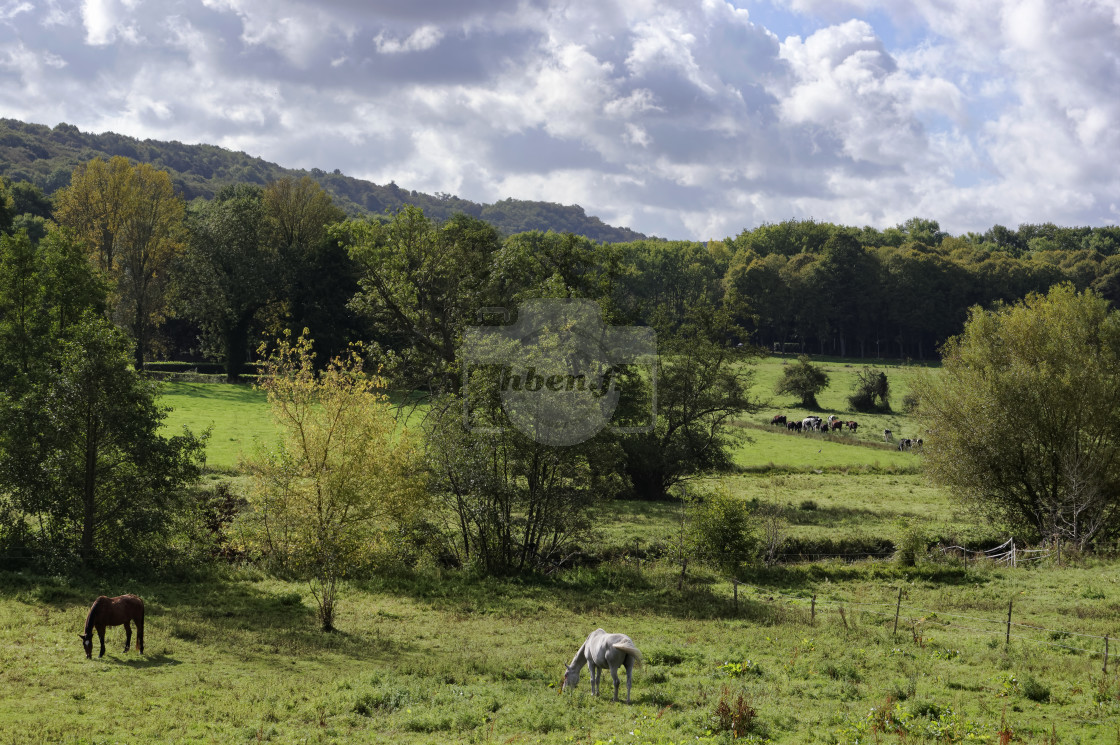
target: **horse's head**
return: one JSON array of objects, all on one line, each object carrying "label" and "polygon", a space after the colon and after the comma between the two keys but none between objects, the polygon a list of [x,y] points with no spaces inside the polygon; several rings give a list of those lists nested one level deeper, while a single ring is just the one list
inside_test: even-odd
[{"label": "horse's head", "polygon": [[79,633],[78,635],[82,640],[83,647],[88,660],[91,659],[93,646],[92,641],[93,635],[92,631],[85,634]]},{"label": "horse's head", "polygon": [[561,688],[561,693],[565,690],[570,687],[574,690],[579,681],[581,666],[577,666],[575,667],[566,669]]}]

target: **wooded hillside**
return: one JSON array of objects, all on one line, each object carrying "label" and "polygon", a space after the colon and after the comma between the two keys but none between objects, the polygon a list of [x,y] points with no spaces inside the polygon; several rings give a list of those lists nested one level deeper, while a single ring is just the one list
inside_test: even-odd
[{"label": "wooded hillside", "polygon": [[85,133],[65,122],[54,127],[0,118],[0,174],[15,182],[26,180],[39,186],[48,195],[68,184],[73,168],[96,157],[122,156],[168,170],[175,188],[188,200],[200,197],[211,199],[222,187],[239,183],[265,184],[284,177],[311,176],[330,194],[335,204],[351,216],[395,212],[408,203],[422,208],[426,215],[442,222],[458,211],[488,221],[506,235],[531,230],[570,232],[596,240],[612,242],[636,240],[647,237],[630,229],[611,226],[594,216],[588,216],[581,206],[511,199],[487,205],[445,194],[433,195],[405,189],[392,182],[380,185],[333,171],[290,169],[247,154],[207,144],[189,145],[174,141],[141,140],[109,132],[98,134]]}]

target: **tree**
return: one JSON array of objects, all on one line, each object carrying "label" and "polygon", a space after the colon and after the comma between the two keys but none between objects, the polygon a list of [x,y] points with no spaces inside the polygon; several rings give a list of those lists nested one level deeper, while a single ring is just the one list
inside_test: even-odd
[{"label": "tree", "polygon": [[287,335],[263,365],[263,386],[283,436],[278,448],[251,459],[249,466],[253,478],[251,518],[259,546],[272,558],[306,574],[317,602],[319,620],[323,631],[333,631],[339,584],[345,577],[361,568],[384,528],[408,523],[427,503],[415,444],[409,432],[398,430],[381,378],[364,374],[362,361],[356,349],[331,361],[321,373],[316,371],[312,343],[305,333],[292,343]]},{"label": "tree", "polygon": [[748,505],[741,499],[734,496],[725,485],[701,495],[686,494],[684,507],[687,526],[684,538],[691,554],[701,561],[712,565],[732,576],[756,557],[759,545],[755,529],[755,520]]},{"label": "tree", "polygon": [[70,185],[59,192],[56,214],[59,223],[70,228],[91,248],[97,265],[114,285],[114,315],[122,327],[128,328],[134,340],[134,365],[141,370],[148,351],[151,330],[162,320],[170,267],[182,246],[183,202],[175,193],[168,173],[145,163],[134,166],[125,157],[117,156],[106,162],[97,158],[75,169]]},{"label": "tree", "polygon": [[468,430],[463,423],[463,401],[453,393],[435,400],[425,425],[431,489],[447,522],[448,549],[463,565],[473,565],[489,574],[505,574],[538,570],[560,564],[573,550],[578,540],[587,538],[592,526],[590,508],[617,493],[622,485],[617,476],[618,447],[605,432],[573,446],[552,446],[535,441],[509,423],[494,395],[495,391],[476,379],[470,386],[472,422],[480,427]]},{"label": "tree", "polygon": [[350,305],[372,323],[375,335],[391,353],[389,372],[399,384],[432,392],[457,390],[460,379],[456,357],[464,328],[479,323],[478,310],[493,303],[487,301],[491,259],[502,244],[495,229],[480,220],[459,213],[442,225],[435,225],[419,208],[405,207],[388,223],[375,220],[351,221],[337,227],[334,233],[360,267],[360,290]]},{"label": "tree", "polygon": [[1031,540],[1060,538],[1083,547],[1120,532],[1120,444],[1115,425],[1120,406],[1120,313],[1110,310],[1107,302],[1090,291],[1079,293],[1065,284],[1044,295],[1033,294],[1014,306],[1000,306],[991,311],[974,308],[962,334],[946,342],[940,375],[924,374],[915,384],[919,410],[928,434],[925,446],[926,471],[979,513]]},{"label": "tree", "polygon": [[338,243],[330,238],[329,227],[345,217],[343,211],[333,204],[331,197],[315,180],[305,176],[297,180],[287,177],[271,182],[263,192],[267,250],[275,253],[281,269],[276,293],[282,304],[284,318],[267,330],[277,332],[284,329],[293,333],[304,328],[310,329],[322,356],[320,362],[345,352],[353,325],[347,302],[357,291],[357,271]]},{"label": "tree", "polygon": [[253,184],[224,188],[212,201],[199,205],[191,214],[189,220],[189,245],[176,266],[177,303],[182,312],[203,328],[204,346],[218,350],[226,365],[227,381],[239,381],[249,350],[249,338],[255,314],[279,295],[280,262],[278,250],[267,243],[263,190]]},{"label": "tree", "polygon": [[[754,372],[745,367],[757,350],[753,348],[731,348],[717,338],[723,334],[704,333],[704,324],[690,323],[678,336],[662,339],[658,346],[656,388],[657,418],[650,432],[622,435],[619,439],[625,458],[624,467],[635,497],[641,499],[664,499],[674,485],[701,474],[728,469],[732,463],[732,447],[737,441],[736,431],[729,427],[734,418],[758,410],[761,404],[749,396]],[[628,426],[641,425],[647,410],[645,395],[630,395],[630,408],[622,410],[619,421]],[[638,369],[621,375],[623,391],[648,388],[649,379]]]},{"label": "tree", "polygon": [[140,377],[129,362],[129,340],[104,317],[88,312],[69,327],[51,336],[48,350],[36,356],[23,386],[0,399],[0,492],[9,494],[18,519],[32,527],[30,543],[45,556],[77,557],[83,562],[148,559],[162,553],[188,508],[187,491],[199,475],[204,441],[188,432],[168,439],[159,433],[165,413],[157,406],[155,384]]},{"label": "tree", "polygon": [[798,397],[800,406],[814,409],[819,408],[816,397],[829,383],[829,376],[822,370],[811,363],[807,355],[799,355],[797,363],[786,366],[775,388],[775,393],[793,395]]},{"label": "tree", "polygon": [[853,394],[847,399],[854,410],[862,412],[868,412],[879,408],[885,411],[890,411],[889,396],[889,382],[885,373],[865,367],[857,373],[853,389]]}]

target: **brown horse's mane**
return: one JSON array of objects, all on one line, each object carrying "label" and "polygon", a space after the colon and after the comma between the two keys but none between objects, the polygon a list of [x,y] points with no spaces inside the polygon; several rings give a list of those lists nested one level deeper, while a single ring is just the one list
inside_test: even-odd
[{"label": "brown horse's mane", "polygon": [[104,603],[110,602],[108,597],[104,596],[99,596],[95,601],[87,614],[87,617],[85,622],[84,633],[88,635],[92,633],[92,629],[95,622],[95,614]]}]

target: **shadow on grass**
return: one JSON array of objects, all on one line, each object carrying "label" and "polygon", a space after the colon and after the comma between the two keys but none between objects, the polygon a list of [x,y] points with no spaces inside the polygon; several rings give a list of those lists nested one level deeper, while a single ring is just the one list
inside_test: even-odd
[{"label": "shadow on grass", "polygon": [[227,404],[234,403],[250,405],[264,405],[266,401],[266,395],[264,391],[257,389],[250,383],[206,383],[184,382],[168,382],[160,384],[160,395],[171,397],[180,397],[190,399],[203,399]]},{"label": "shadow on grass", "polygon": [[[320,630],[313,598],[306,592],[272,591],[249,580],[195,578],[185,582],[150,580],[142,582],[114,578],[97,581],[80,578],[39,577],[12,573],[0,573],[0,599],[9,599],[65,617],[67,630],[81,631],[91,603],[100,595],[114,596],[133,592],[145,600],[145,634],[149,647],[162,639],[188,645],[221,646],[281,662],[293,655],[337,654],[358,659],[385,658],[408,651],[408,645],[378,637],[376,630],[326,633]],[[107,644],[124,640],[121,626],[106,629]],[[157,654],[146,665],[179,663]],[[113,662],[128,665],[123,659]]]},{"label": "shadow on grass", "polygon": [[159,667],[176,666],[184,663],[166,654],[161,653],[159,654],[124,658],[110,657],[102,658],[102,661],[125,667],[140,669]]}]

